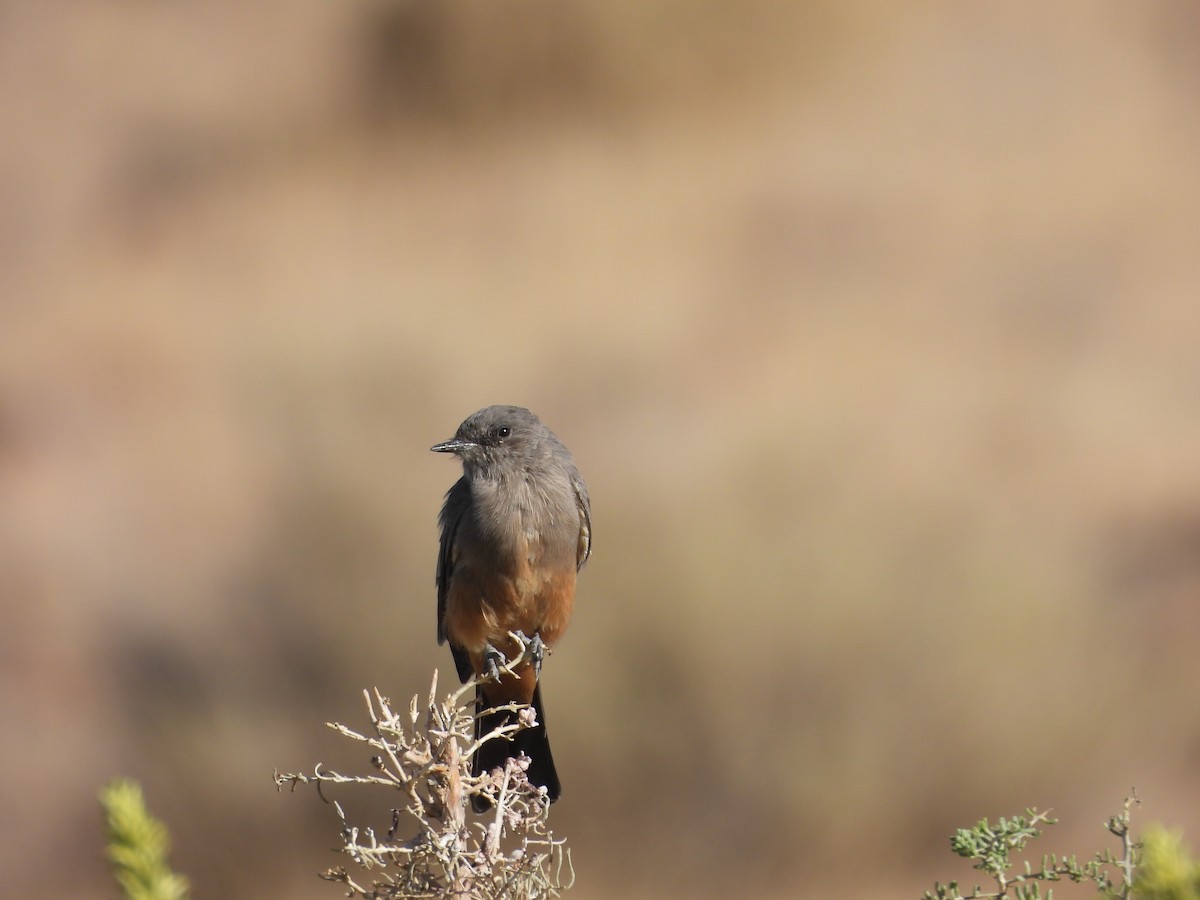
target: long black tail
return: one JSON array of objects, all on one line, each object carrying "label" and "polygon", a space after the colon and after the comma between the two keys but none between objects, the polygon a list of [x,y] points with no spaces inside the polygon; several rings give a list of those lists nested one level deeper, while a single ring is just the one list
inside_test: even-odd
[{"label": "long black tail", "polygon": [[[527,774],[531,784],[545,787],[551,804],[559,798],[561,789],[549,743],[539,684],[534,689],[531,705],[536,714],[538,724],[534,727],[520,730],[509,740],[498,738],[486,742],[477,752],[473,760],[473,775],[478,775],[504,765],[506,760],[524,753],[531,761]],[[476,696],[477,710],[476,739],[499,726],[515,720],[515,712],[484,712],[487,708],[481,689],[477,687]],[[476,812],[485,812],[491,806],[483,797],[475,796],[472,804]]]}]

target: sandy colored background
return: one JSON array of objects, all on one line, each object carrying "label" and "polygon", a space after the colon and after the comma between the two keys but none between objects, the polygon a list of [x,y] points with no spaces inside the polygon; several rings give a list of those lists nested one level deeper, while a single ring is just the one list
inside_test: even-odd
[{"label": "sandy colored background", "polygon": [[965,874],[945,850],[954,826],[1039,805],[1064,817],[1047,850],[1088,853],[1105,843],[1100,824],[1136,784],[1151,818],[1200,834],[1200,298],[1200,15],[1192,3],[726,3],[162,2],[2,3],[0,11],[0,602],[1,869],[8,895],[108,899],[95,792],[114,773],[139,777],[199,898],[337,897],[314,873],[335,863],[336,818],[310,794],[276,794],[271,771],[364,762],[321,723],[363,724],[362,687],[403,699],[454,669],[434,638],[435,514],[457,467],[426,450],[478,406],[504,401],[533,407],[570,445],[592,489],[595,541],[570,634],[546,667],[546,702],[565,792],[553,822],[574,848],[578,897],[915,897],[935,879]]}]

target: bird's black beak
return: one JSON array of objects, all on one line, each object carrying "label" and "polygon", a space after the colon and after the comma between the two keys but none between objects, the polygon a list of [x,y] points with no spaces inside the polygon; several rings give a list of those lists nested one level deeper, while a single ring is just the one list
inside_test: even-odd
[{"label": "bird's black beak", "polygon": [[459,453],[468,448],[476,446],[477,445],[473,442],[455,438],[444,442],[436,444],[430,448],[431,452],[448,453]]}]

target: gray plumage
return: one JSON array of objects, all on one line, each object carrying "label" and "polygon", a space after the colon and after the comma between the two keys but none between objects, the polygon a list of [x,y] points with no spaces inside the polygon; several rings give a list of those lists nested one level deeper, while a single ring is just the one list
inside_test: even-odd
[{"label": "gray plumage", "polygon": [[[571,455],[558,437],[529,410],[514,406],[490,406],[471,415],[459,426],[454,437],[430,449],[456,454],[463,464],[463,475],[448,492],[439,519],[441,539],[437,570],[439,643],[449,641],[460,679],[465,680],[480,671],[485,659],[500,648],[507,659],[512,649],[508,631],[519,631],[552,645],[565,628],[573,605],[575,575],[589,557],[591,548],[590,502],[587,489]],[[529,780],[547,787],[552,800],[558,796],[558,782],[546,738],[535,669],[501,683],[482,686],[478,695],[480,712],[504,702],[532,703],[541,725],[518,734],[507,750],[499,740],[486,743],[475,760],[484,771],[523,750],[533,761]]]}]

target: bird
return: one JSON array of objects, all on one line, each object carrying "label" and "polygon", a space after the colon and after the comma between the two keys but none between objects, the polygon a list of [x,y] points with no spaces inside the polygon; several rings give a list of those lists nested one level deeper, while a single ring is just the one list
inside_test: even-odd
[{"label": "bird", "polygon": [[[540,675],[544,653],[560,639],[572,615],[577,575],[590,556],[592,541],[590,499],[586,485],[568,448],[534,413],[520,406],[494,405],[467,416],[450,440],[433,445],[432,452],[455,454],[462,463],[463,475],[447,492],[439,517],[440,540],[436,574],[438,644],[449,643],[460,681],[476,676],[476,739],[516,719],[516,712],[494,709],[511,703],[532,706],[537,724],[514,732],[509,740],[495,738],[478,747],[471,769],[477,777],[524,753],[530,760],[526,774],[532,785],[544,787],[550,804],[561,796],[561,786],[549,744],[541,695]],[[471,803],[478,813],[491,808],[488,798],[476,794]]]}]

